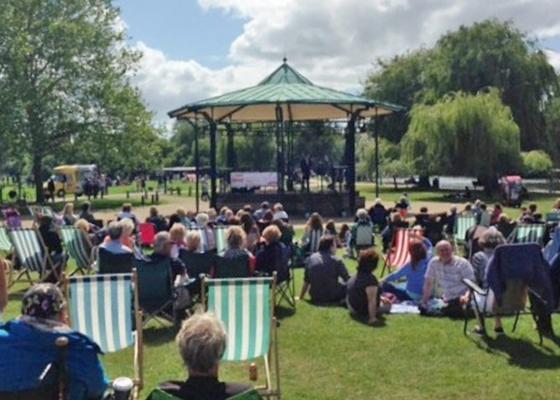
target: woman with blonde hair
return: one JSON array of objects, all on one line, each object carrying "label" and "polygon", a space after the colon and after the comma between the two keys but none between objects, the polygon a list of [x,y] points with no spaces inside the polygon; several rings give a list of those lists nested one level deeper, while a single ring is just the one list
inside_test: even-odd
[{"label": "woman with blonde hair", "polygon": [[239,226],[230,226],[226,233],[226,240],[228,245],[228,249],[224,253],[223,257],[228,259],[244,257],[248,257],[249,269],[250,273],[252,274],[255,268],[256,260],[254,256],[251,252],[246,249],[246,235],[243,229]]},{"label": "woman with blonde hair", "polygon": [[62,215],[64,225],[69,226],[71,226],[75,224],[78,219],[76,215],[74,213],[74,207],[73,203],[66,203],[63,208]]},{"label": "woman with blonde hair", "polygon": [[179,255],[180,249],[186,248],[186,242],[185,240],[187,232],[185,226],[180,223],[175,223],[169,231],[169,238],[173,245],[171,251],[171,257],[176,259]]}]

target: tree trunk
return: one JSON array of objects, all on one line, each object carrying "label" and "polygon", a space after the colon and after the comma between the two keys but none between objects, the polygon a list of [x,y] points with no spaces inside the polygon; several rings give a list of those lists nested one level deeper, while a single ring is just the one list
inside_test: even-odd
[{"label": "tree trunk", "polygon": [[34,180],[36,196],[36,202],[39,204],[43,204],[45,199],[44,198],[44,194],[42,178],[42,157],[39,155],[34,155],[33,160],[32,171]]},{"label": "tree trunk", "polygon": [[427,175],[421,175],[419,176],[418,187],[420,188],[427,189],[431,188],[429,176]]},{"label": "tree trunk", "polygon": [[483,186],[484,188],[484,193],[487,195],[491,195],[498,192],[499,190],[499,184],[498,179],[494,176],[481,176],[477,178]]},{"label": "tree trunk", "polygon": [[398,190],[398,185],[396,176],[393,176],[394,189],[397,190]]}]

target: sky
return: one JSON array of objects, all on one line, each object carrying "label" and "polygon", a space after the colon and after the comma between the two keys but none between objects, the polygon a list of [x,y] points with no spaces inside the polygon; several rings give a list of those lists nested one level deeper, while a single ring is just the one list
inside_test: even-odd
[{"label": "sky", "polygon": [[537,39],[556,69],[560,71],[560,0],[115,0],[115,4],[121,9],[120,26],[127,30],[129,45],[143,54],[133,81],[140,89],[148,106],[154,113],[155,121],[170,128],[172,123],[166,113],[189,102],[256,84],[276,68],[286,56],[290,64],[315,83],[354,93],[360,93],[364,81],[378,58],[386,58],[422,47],[431,47],[441,35],[462,25],[490,18],[512,21],[532,38]]}]

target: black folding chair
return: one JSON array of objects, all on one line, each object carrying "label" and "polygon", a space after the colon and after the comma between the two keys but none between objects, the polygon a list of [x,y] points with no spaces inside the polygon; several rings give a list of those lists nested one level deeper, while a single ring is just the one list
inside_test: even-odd
[{"label": "black folding chair", "polygon": [[241,278],[250,277],[249,258],[248,254],[240,254],[235,257],[230,257],[216,256],[216,261],[214,269],[214,278]]},{"label": "black folding chair", "polygon": [[112,253],[102,247],[99,247],[98,250],[97,262],[98,274],[109,274],[128,273],[132,273],[133,266],[134,262],[134,255],[131,253],[118,254]]}]

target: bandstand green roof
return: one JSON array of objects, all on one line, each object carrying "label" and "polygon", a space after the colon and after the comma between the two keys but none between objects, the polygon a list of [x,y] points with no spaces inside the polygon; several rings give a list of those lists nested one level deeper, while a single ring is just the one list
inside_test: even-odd
[{"label": "bandstand green roof", "polygon": [[283,120],[291,121],[347,119],[350,114],[355,113],[360,117],[374,117],[401,111],[405,111],[403,107],[389,103],[370,99],[315,85],[292,67],[284,60],[283,64],[257,85],[218,96],[191,103],[170,112],[169,116],[173,118],[184,119],[206,118],[219,122],[262,122]]}]

